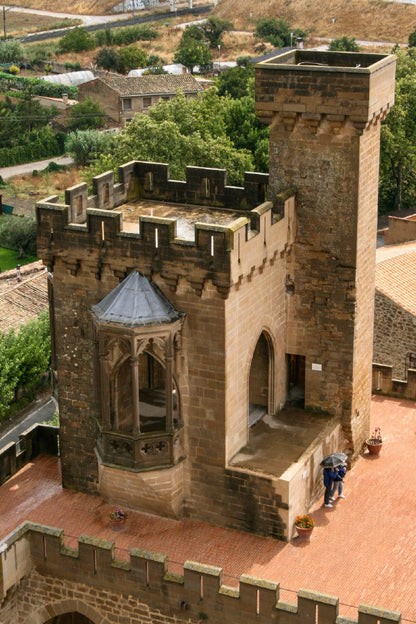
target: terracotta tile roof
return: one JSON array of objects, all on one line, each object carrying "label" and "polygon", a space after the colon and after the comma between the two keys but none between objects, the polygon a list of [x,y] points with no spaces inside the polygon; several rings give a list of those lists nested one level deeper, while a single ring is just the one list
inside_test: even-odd
[{"label": "terracotta tile roof", "polygon": [[377,249],[376,279],[375,283],[376,289],[384,294],[391,299],[398,305],[414,315],[416,315],[416,242],[388,246]]},{"label": "terracotta tile roof", "polygon": [[109,75],[105,78],[98,78],[122,96],[126,96],[174,94],[179,89],[185,93],[194,93],[202,91],[202,88],[192,75],[188,74],[178,75],[149,75],[137,77],[133,76],[123,76]]},{"label": "terracotta tile roof", "polygon": [[[35,263],[39,266],[31,273],[27,267],[25,275],[22,268],[22,281],[17,283],[15,271],[10,271],[11,277],[2,281],[0,295],[0,331],[6,333],[11,329],[17,329],[22,325],[37,317],[39,313],[48,310],[47,270],[39,263]],[[29,267],[34,265],[26,265]]]}]

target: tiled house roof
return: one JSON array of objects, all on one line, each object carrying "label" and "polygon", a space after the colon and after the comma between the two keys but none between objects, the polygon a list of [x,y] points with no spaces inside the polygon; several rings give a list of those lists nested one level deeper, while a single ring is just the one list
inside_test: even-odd
[{"label": "tiled house roof", "polygon": [[[47,272],[40,262],[22,267],[22,281],[17,283],[16,270],[1,274],[0,303],[0,332],[6,333],[11,329],[17,329],[22,325],[36,318],[38,314],[47,310],[48,306]],[[31,266],[34,270],[29,270]]]},{"label": "tiled house roof", "polygon": [[175,94],[178,89],[186,93],[195,93],[203,90],[197,81],[191,74],[175,75],[150,75],[135,77],[137,76],[118,76],[110,74],[105,79],[101,78],[96,79],[102,81],[115,91],[122,97],[126,96],[130,97],[148,95],[171,94]]},{"label": "tiled house roof", "polygon": [[402,244],[379,248],[377,252],[376,281],[376,289],[391,299],[398,305],[412,314],[416,316],[416,242]]}]

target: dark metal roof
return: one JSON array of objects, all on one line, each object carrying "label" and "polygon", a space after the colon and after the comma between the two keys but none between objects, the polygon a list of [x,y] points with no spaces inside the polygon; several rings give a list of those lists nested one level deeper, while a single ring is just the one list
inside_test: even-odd
[{"label": "dark metal roof", "polygon": [[99,322],[116,324],[131,327],[165,324],[171,323],[184,316],[183,312],[178,312],[161,291],[157,285],[135,271],[133,271],[112,291],[99,303],[91,308]]}]

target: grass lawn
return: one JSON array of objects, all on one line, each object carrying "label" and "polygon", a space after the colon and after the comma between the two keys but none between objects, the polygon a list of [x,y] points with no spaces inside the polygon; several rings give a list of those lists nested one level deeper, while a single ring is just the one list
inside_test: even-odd
[{"label": "grass lawn", "polygon": [[3,247],[0,247],[0,267],[1,271],[4,271],[16,268],[16,265],[19,264],[22,266],[38,260],[38,258],[34,256],[28,256],[25,258],[18,259],[18,252],[13,250],[7,249]]}]

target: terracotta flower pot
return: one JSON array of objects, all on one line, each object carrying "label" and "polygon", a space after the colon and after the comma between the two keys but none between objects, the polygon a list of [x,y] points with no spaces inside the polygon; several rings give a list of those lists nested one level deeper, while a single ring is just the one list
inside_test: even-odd
[{"label": "terracotta flower pot", "polygon": [[117,531],[121,530],[124,528],[126,520],[126,518],[114,518],[116,519],[111,519],[110,522],[112,530]]},{"label": "terracotta flower pot", "polygon": [[378,455],[379,454],[382,447],[382,442],[372,442],[369,440],[367,440],[366,445],[368,450],[370,454],[374,455]]},{"label": "terracotta flower pot", "polygon": [[295,527],[299,537],[303,539],[310,539],[311,533],[312,535],[313,529],[314,527],[305,528],[295,525]]}]

